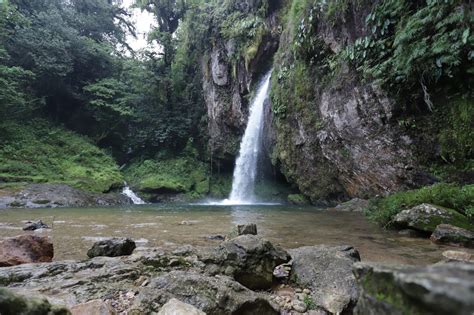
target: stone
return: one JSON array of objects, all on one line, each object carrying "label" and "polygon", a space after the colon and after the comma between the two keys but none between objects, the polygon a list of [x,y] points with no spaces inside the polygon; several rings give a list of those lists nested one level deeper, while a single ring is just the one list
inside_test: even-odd
[{"label": "stone", "polygon": [[51,305],[46,299],[31,298],[16,294],[5,288],[0,288],[0,313],[3,315],[32,314],[43,315],[65,315],[72,314],[65,308]]},{"label": "stone", "polygon": [[290,280],[298,285],[310,289],[310,294],[308,295],[315,304],[322,307],[332,313],[339,313],[350,312],[357,302],[358,292],[356,282],[351,270],[354,263],[360,261],[359,253],[351,246],[333,246],[319,245],[317,246],[307,246],[289,250],[292,260],[292,268]]},{"label": "stone", "polygon": [[256,224],[250,223],[252,224],[248,224],[236,225],[227,236],[226,239],[231,239],[241,235],[257,235],[257,228]]},{"label": "stone", "polygon": [[290,273],[291,269],[291,265],[287,264],[283,264],[276,267],[275,268],[273,272],[273,276],[278,280],[283,281],[289,278]]},{"label": "stone", "polygon": [[296,205],[300,205],[300,206],[304,205],[308,205],[312,204],[310,202],[304,195],[300,194],[289,194],[287,198],[288,202],[291,204]]},{"label": "stone", "polygon": [[402,236],[411,237],[415,238],[416,237],[425,237],[425,233],[416,230],[410,229],[403,229],[399,231],[398,230],[398,234]]},{"label": "stone", "polygon": [[431,241],[435,243],[474,248],[474,232],[458,227],[447,224],[439,224],[436,228],[430,237]]},{"label": "stone", "polygon": [[96,300],[92,300],[85,303],[78,304],[70,308],[71,314],[74,315],[114,315],[115,313],[109,304],[101,300],[97,299]]},{"label": "stone", "polygon": [[448,261],[459,261],[470,262],[474,262],[474,258],[472,254],[463,251],[459,251],[450,250],[442,252],[442,256]]},{"label": "stone", "polygon": [[368,200],[358,198],[354,198],[346,202],[340,204],[335,207],[334,210],[340,211],[353,212],[361,212],[368,207]]},{"label": "stone", "polygon": [[458,263],[445,263],[428,266],[388,266],[370,263],[355,263],[354,272],[360,290],[359,300],[353,314],[360,315],[403,314],[455,314],[470,315],[474,309],[474,264],[456,262]]},{"label": "stone", "polygon": [[448,224],[464,228],[470,228],[471,226],[467,217],[452,209],[442,207],[425,203],[423,203],[410,209],[401,211],[394,217],[393,222],[396,225],[403,228],[411,228],[426,232],[433,232],[439,224]]},{"label": "stone", "polygon": [[37,220],[39,221],[28,221],[23,229],[25,231],[33,231],[39,229],[48,229],[49,227],[48,225],[42,222],[42,220]]},{"label": "stone", "polygon": [[233,275],[234,279],[248,288],[253,289],[267,289],[271,287],[273,282],[273,272],[276,266],[280,265],[289,261],[290,257],[288,253],[278,246],[274,246],[271,242],[261,237],[254,235],[242,235],[230,240],[222,242],[218,247],[210,251],[203,251],[198,254],[200,258],[206,265],[206,269],[223,274],[229,266],[233,267]]},{"label": "stone", "polygon": [[96,242],[92,247],[92,248],[88,250],[87,254],[89,258],[100,256],[116,257],[117,256],[131,255],[136,246],[134,241],[128,238],[113,238],[105,240]]},{"label": "stone", "polygon": [[184,303],[192,305],[196,308],[208,314],[249,314],[274,315],[279,314],[276,308],[268,298],[264,294],[251,291],[233,280],[232,278],[225,276],[208,276],[201,273],[190,271],[172,271],[161,276],[154,278],[149,285],[141,290],[136,300],[132,309],[137,313],[145,313],[158,312],[163,304],[173,298],[177,299]]},{"label": "stone", "polygon": [[221,235],[217,234],[219,235],[210,235],[206,237],[209,240],[221,241],[225,240],[225,236]]},{"label": "stone", "polygon": [[28,263],[47,262],[51,262],[54,255],[54,251],[53,244],[49,241],[48,237],[32,235],[23,235],[15,237],[9,238],[0,241],[0,267],[11,266]]},{"label": "stone", "polygon": [[164,305],[158,313],[158,315],[205,315],[205,313],[191,305],[186,303],[184,303],[174,298],[172,298]]},{"label": "stone", "polygon": [[307,305],[302,301],[296,300],[292,302],[292,308],[296,311],[302,313],[306,312],[307,308]]}]

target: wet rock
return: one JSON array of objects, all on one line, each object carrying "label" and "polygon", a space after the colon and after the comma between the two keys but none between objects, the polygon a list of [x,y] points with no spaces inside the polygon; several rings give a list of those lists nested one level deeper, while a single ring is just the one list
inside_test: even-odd
[{"label": "wet rock", "polygon": [[290,257],[286,251],[279,247],[274,245],[267,240],[255,235],[242,235],[228,241],[223,242],[215,249],[202,251],[198,254],[201,261],[205,263],[207,272],[213,274],[219,273],[233,276],[238,282],[251,289],[267,289],[271,287],[273,280],[273,272],[276,266],[289,261]]},{"label": "wet rock", "polygon": [[451,261],[459,261],[470,262],[474,262],[474,258],[472,254],[462,251],[447,250],[449,251],[443,251],[442,255],[448,262]]},{"label": "wet rock", "polygon": [[419,237],[426,237],[425,233],[416,230],[408,229],[405,229],[401,230],[397,233],[400,235],[408,237],[414,237],[412,238]]},{"label": "wet rock", "polygon": [[16,294],[4,288],[0,288],[0,313],[3,315],[32,314],[39,315],[65,315],[72,314],[65,308],[56,306],[52,306],[46,299],[30,298]]},{"label": "wet rock", "polygon": [[359,253],[351,246],[333,246],[320,245],[318,246],[308,246],[290,250],[289,251],[292,257],[292,263],[291,280],[301,286],[311,289],[310,299],[317,305],[322,307],[332,313],[339,313],[350,312],[357,302],[358,293],[355,279],[352,273],[352,267],[354,263],[360,261]]},{"label": "wet rock", "polygon": [[125,196],[119,193],[112,193],[104,194],[88,192],[65,185],[61,184],[32,184],[27,186],[19,192],[14,192],[10,195],[4,195],[0,196],[0,207],[16,207],[37,208],[74,207],[84,207],[98,205],[121,205],[130,204],[130,200]]},{"label": "wet rock", "polygon": [[114,315],[115,313],[109,304],[101,300],[93,300],[85,303],[79,304],[72,307],[70,309],[72,315]]},{"label": "wet rock", "polygon": [[411,228],[426,232],[433,232],[439,224],[448,224],[460,227],[470,228],[471,226],[466,216],[459,213],[452,209],[441,207],[425,203],[404,211],[402,211],[395,216],[393,220],[393,223],[403,228]]},{"label": "wet rock", "polygon": [[354,198],[346,202],[340,204],[335,207],[334,209],[338,211],[357,212],[361,212],[368,207],[368,200],[358,198]]},{"label": "wet rock", "polygon": [[474,232],[458,227],[447,224],[441,224],[436,227],[430,238],[432,242],[446,244],[450,245],[474,248]]},{"label": "wet rock", "polygon": [[310,203],[310,202],[304,195],[300,194],[292,194],[288,195],[287,199],[290,204],[299,205],[309,205]]},{"label": "wet rock", "polygon": [[206,239],[211,240],[222,241],[226,238],[222,235],[210,235],[206,237],[208,238]]},{"label": "wet rock", "polygon": [[168,301],[173,297],[185,303],[190,304],[208,314],[255,314],[268,315],[279,314],[278,312],[264,294],[253,292],[226,276],[207,276],[197,272],[181,271],[173,271],[162,276],[152,279],[150,285],[140,291],[132,311],[144,313],[156,312]]},{"label": "wet rock", "polygon": [[158,313],[158,315],[205,315],[205,313],[191,305],[186,303],[184,303],[174,298],[172,298],[164,305]]},{"label": "wet rock", "polygon": [[47,237],[32,235],[24,235],[10,238],[0,241],[0,267],[11,266],[28,263],[45,262],[51,262],[54,255],[53,245]]},{"label": "wet rock", "polygon": [[236,225],[226,237],[226,239],[231,239],[241,235],[257,235],[257,228],[256,224],[250,223],[252,224],[248,224]]},{"label": "wet rock", "polygon": [[49,227],[48,225],[42,222],[42,220],[37,220],[39,221],[28,221],[23,229],[25,231],[29,230],[32,231],[39,229],[48,229]]},{"label": "wet rock", "polygon": [[136,246],[134,241],[128,238],[112,238],[110,239],[96,242],[91,249],[88,250],[87,254],[89,258],[100,256],[116,257],[117,256],[131,255]]},{"label": "wet rock", "polygon": [[411,266],[387,266],[365,263],[356,263],[354,267],[354,274],[360,289],[359,301],[355,309],[355,314],[366,315],[405,314],[472,314],[474,306],[474,264],[462,263],[452,263],[438,264],[425,267]]}]

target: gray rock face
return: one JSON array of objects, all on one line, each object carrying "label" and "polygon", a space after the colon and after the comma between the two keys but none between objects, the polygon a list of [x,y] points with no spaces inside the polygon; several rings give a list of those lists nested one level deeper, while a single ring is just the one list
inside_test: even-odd
[{"label": "gray rock face", "polygon": [[42,208],[46,207],[50,208],[61,207],[84,207],[96,205],[119,205],[130,204],[130,200],[125,196],[117,193],[103,194],[92,193],[73,188],[69,186],[60,184],[31,184],[19,192],[12,195],[0,196],[0,208],[10,207],[33,208]]},{"label": "gray rock face", "polygon": [[118,256],[131,255],[133,251],[136,247],[136,245],[134,241],[128,238],[114,238],[106,240],[95,242],[92,248],[88,250],[87,255],[91,258],[99,256],[117,257]]},{"label": "gray rock face", "polygon": [[47,237],[32,235],[22,235],[16,237],[8,238],[0,241],[0,267],[11,266],[28,263],[45,262],[51,262],[54,255],[54,249],[52,244]]},{"label": "gray rock face", "polygon": [[34,314],[41,315],[65,315],[72,314],[65,308],[53,306],[45,299],[31,298],[15,294],[4,288],[0,288],[0,310],[2,315]]},{"label": "gray rock face", "polygon": [[354,198],[346,202],[340,204],[335,207],[334,209],[338,211],[357,212],[362,212],[368,205],[368,200],[358,198]]},{"label": "gray rock face", "polygon": [[182,302],[174,298],[172,298],[164,305],[158,313],[158,315],[206,315],[206,314],[193,306],[189,304],[185,303]]},{"label": "gray rock face", "polygon": [[154,278],[148,286],[140,292],[134,305],[132,310],[144,313],[158,311],[158,308],[172,297],[175,297],[185,303],[190,304],[208,314],[254,314],[271,315],[279,313],[266,298],[263,294],[256,293],[249,290],[226,276],[207,276],[199,273],[180,271],[172,271],[170,273]]},{"label": "gray rock face", "polygon": [[228,241],[222,242],[216,249],[202,251],[198,254],[200,258],[206,265],[206,271],[211,274],[225,274],[234,277],[236,281],[251,289],[267,289],[271,287],[273,280],[273,272],[276,266],[289,261],[290,257],[286,251],[264,239],[254,235],[242,235]]},{"label": "gray rock face", "polygon": [[430,238],[432,242],[438,243],[474,248],[474,232],[454,226],[447,224],[441,224],[436,227]]},{"label": "gray rock face", "polygon": [[341,314],[350,313],[357,302],[358,292],[355,279],[352,273],[352,267],[354,263],[360,261],[359,253],[352,246],[337,246],[333,247],[322,245],[318,246],[309,246],[293,249],[289,251],[292,257],[292,263],[291,280],[301,286],[311,288],[311,297],[315,304],[322,307],[332,313],[337,314]]},{"label": "gray rock face", "polygon": [[425,267],[405,266],[384,266],[375,264],[357,263],[354,267],[354,273],[360,288],[360,294],[358,303],[354,314],[366,315],[411,314],[447,314],[468,315],[474,312],[474,264],[462,263],[453,263],[439,264]]},{"label": "gray rock face", "polygon": [[433,232],[439,224],[450,224],[455,226],[468,228],[471,226],[467,218],[454,210],[425,203],[407,210],[404,210],[397,214],[393,219],[393,223],[403,228],[409,227],[426,232]]},{"label": "gray rock face", "polygon": [[226,237],[227,239],[231,239],[241,235],[257,235],[257,228],[256,224],[250,223],[252,224],[248,224],[236,225]]}]

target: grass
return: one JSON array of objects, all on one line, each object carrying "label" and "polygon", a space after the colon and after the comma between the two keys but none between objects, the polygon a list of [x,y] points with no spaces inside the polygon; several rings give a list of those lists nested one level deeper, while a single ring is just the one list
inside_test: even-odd
[{"label": "grass", "polygon": [[122,186],[123,178],[113,158],[97,147],[87,138],[62,128],[52,127],[46,120],[36,120],[30,123],[21,125],[13,122],[1,122],[0,127],[0,181],[11,185],[21,183],[63,183],[78,188],[95,192],[106,192],[113,188]]},{"label": "grass", "polygon": [[388,227],[393,217],[401,211],[418,205],[424,203],[428,203],[453,209],[468,216],[472,222],[474,218],[474,185],[467,185],[463,186],[452,184],[441,183],[430,186],[427,186],[416,190],[412,190],[403,192],[399,192],[383,198],[372,199],[366,212],[369,219],[383,226]]}]

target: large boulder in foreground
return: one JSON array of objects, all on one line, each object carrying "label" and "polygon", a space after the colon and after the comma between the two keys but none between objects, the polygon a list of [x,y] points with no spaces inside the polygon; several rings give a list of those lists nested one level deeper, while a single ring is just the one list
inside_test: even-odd
[{"label": "large boulder in foreground", "polygon": [[47,237],[32,235],[23,235],[15,237],[9,238],[0,241],[0,267],[12,266],[21,264],[43,262],[51,262],[54,255],[53,245]]},{"label": "large boulder in foreground", "polygon": [[158,315],[206,315],[205,313],[191,305],[186,303],[184,303],[174,298],[173,298],[167,302],[161,309],[158,313]]},{"label": "large boulder in foreground", "polygon": [[444,314],[461,315],[472,315],[474,311],[474,264],[464,263],[452,263],[438,264],[425,267],[411,266],[385,266],[376,264],[358,263],[353,266],[360,292],[358,303],[355,309],[355,314],[362,315],[421,314],[440,315]]},{"label": "large boulder in foreground", "polygon": [[198,272],[190,271],[172,271],[168,273],[153,279],[149,285],[141,290],[131,311],[132,314],[139,314],[157,312],[161,307],[164,304],[172,298],[176,298],[183,302],[193,306],[208,314],[233,314],[246,315],[246,314],[273,315],[280,314],[275,307],[264,295],[250,290],[239,284],[229,277],[225,276],[208,276]]},{"label": "large boulder in foreground", "polygon": [[351,246],[335,246],[320,245],[316,246],[307,246],[289,250],[292,257],[292,263],[291,280],[297,284],[311,289],[311,298],[314,303],[335,314],[341,314],[350,313],[357,302],[358,292],[352,269],[354,263],[360,261],[360,257],[358,251]]},{"label": "large boulder in foreground", "polygon": [[442,207],[425,203],[422,204],[407,210],[403,210],[394,217],[393,222],[396,225],[403,228],[411,228],[426,232],[433,232],[439,224],[448,224],[468,229],[472,227],[467,217],[452,209]]},{"label": "large boulder in foreground", "polygon": [[444,244],[474,248],[474,232],[461,228],[447,224],[442,224],[437,226],[435,230],[432,234],[430,238],[433,242],[437,243]]},{"label": "large boulder in foreground", "polygon": [[30,298],[25,297],[21,295],[16,294],[4,288],[0,288],[0,314],[5,315],[31,314],[40,315],[65,315],[72,314],[65,308],[59,307],[51,305],[46,299]]},{"label": "large boulder in foreground", "polygon": [[199,252],[200,260],[206,264],[206,272],[212,274],[223,274],[234,277],[234,279],[248,288],[253,289],[269,289],[273,282],[273,272],[275,267],[290,260],[290,256],[286,251],[263,238],[255,235],[242,235],[228,241],[223,242],[216,248]]},{"label": "large boulder in foreground", "polygon": [[112,238],[105,240],[96,242],[91,249],[88,250],[87,255],[91,258],[99,256],[104,256],[113,257],[131,255],[136,246],[135,242],[129,238]]}]

